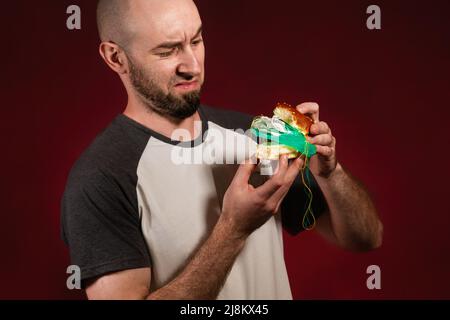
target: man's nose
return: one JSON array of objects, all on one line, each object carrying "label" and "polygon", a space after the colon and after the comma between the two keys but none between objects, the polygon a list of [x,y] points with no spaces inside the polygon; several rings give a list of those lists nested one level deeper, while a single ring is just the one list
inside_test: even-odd
[{"label": "man's nose", "polygon": [[198,59],[195,54],[191,48],[189,48],[182,53],[180,63],[177,69],[177,72],[181,75],[187,78],[192,78],[201,74],[201,65]]}]

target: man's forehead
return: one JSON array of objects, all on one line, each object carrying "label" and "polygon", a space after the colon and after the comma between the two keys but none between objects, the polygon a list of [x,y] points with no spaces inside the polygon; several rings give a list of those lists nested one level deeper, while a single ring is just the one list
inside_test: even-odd
[{"label": "man's forehead", "polygon": [[147,38],[147,41],[155,42],[166,41],[182,41],[186,37],[191,37],[195,35],[201,25],[201,20],[194,3],[190,0],[151,0],[147,1],[140,1],[132,2],[130,13],[133,21],[132,23],[134,31],[141,36]]},{"label": "man's forehead", "polygon": [[162,40],[181,40],[185,37],[191,37],[195,35],[198,30],[201,26],[201,20],[195,18],[191,16],[185,16],[184,19],[179,19],[179,17],[170,16],[170,14],[161,19],[154,22],[153,26],[155,33],[152,33],[155,35],[155,39]]}]

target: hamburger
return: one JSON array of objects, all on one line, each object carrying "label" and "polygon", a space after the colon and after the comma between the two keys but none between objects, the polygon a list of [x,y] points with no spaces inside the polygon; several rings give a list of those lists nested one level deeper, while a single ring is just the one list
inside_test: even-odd
[{"label": "hamburger", "polygon": [[313,121],[310,117],[300,113],[297,109],[286,103],[277,103],[273,112],[273,118],[262,116],[256,117],[253,121],[251,128],[254,134],[258,137],[259,141],[256,151],[256,157],[261,160],[278,160],[280,156],[286,154],[289,159],[296,158],[302,155],[309,157],[315,153],[315,147],[307,142],[306,138],[309,134]]},{"label": "hamburger", "polygon": [[273,111],[274,115],[298,130],[305,136],[309,135],[310,128],[313,123],[313,121],[310,117],[300,113],[297,109],[286,103],[278,103]]}]

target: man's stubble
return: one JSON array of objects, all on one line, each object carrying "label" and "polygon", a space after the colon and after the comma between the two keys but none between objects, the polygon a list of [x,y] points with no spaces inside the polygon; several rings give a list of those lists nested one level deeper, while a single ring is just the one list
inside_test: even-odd
[{"label": "man's stubble", "polygon": [[[177,97],[170,93],[166,94],[156,83],[143,69],[139,67],[128,58],[130,69],[130,79],[132,84],[145,106],[151,111],[153,111],[163,116],[166,116],[175,119],[183,120],[193,115],[198,109],[200,105],[200,90],[191,91],[179,97]],[[186,79],[180,79],[180,81],[186,81]]]}]

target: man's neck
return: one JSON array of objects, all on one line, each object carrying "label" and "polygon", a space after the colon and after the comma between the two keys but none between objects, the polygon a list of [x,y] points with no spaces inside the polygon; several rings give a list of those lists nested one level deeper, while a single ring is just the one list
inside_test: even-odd
[{"label": "man's neck", "polygon": [[[134,106],[129,103],[125,109],[124,114],[135,121],[152,130],[174,140],[195,140],[201,133],[201,125],[199,125],[201,119],[198,111],[188,118],[181,120],[172,119],[163,116],[155,112],[139,106]],[[181,129],[187,133],[188,131],[190,139],[186,139],[186,134],[184,138],[180,136],[174,136],[174,130]]]}]

